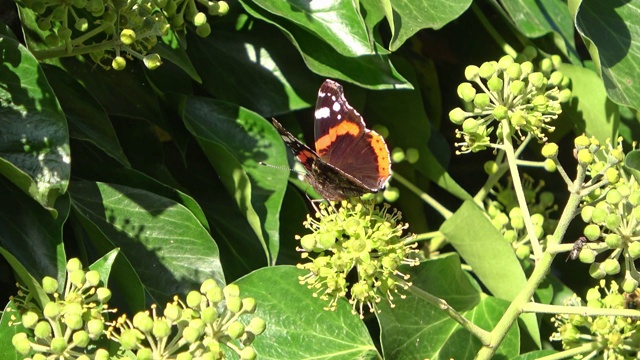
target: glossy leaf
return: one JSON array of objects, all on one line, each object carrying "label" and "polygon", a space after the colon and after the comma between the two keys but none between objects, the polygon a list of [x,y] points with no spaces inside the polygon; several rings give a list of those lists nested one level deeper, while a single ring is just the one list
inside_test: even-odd
[{"label": "glossy leaf", "polygon": [[134,268],[142,283],[155,302],[162,304],[171,299],[174,294],[185,294],[196,287],[207,278],[214,278],[221,284],[225,283],[216,245],[214,241],[196,218],[183,206],[173,201],[146,191],[118,185],[88,182],[73,182],[70,188],[74,210],[97,229],[115,247],[119,247],[122,254]]},{"label": "glossy leaf", "polygon": [[[526,284],[526,277],[509,243],[505,241],[503,237],[486,216],[472,200],[468,200],[448,219],[441,225],[440,230],[455,248],[464,260],[473,268],[474,272],[491,293],[497,297],[511,302]],[[540,345],[539,331],[535,314],[525,314],[520,317],[525,321],[529,335]]]},{"label": "glossy leaf", "polygon": [[264,319],[267,325],[265,332],[257,337],[253,345],[261,359],[302,359],[306,358],[325,359],[377,359],[376,348],[364,324],[357,315],[351,314],[351,306],[344,300],[339,301],[337,311],[322,310],[328,303],[313,295],[315,291],[298,283],[298,276],[306,275],[304,271],[299,270],[292,266],[276,266],[258,270],[240,279],[236,283],[240,288],[240,297],[250,296],[257,300],[257,309],[254,315]]},{"label": "glossy leaf", "polygon": [[272,165],[284,166],[285,152],[284,145],[273,126],[256,114],[241,107],[221,101],[192,97],[185,102],[183,118],[187,127],[196,138],[220,177],[228,193],[235,199],[236,205],[249,223],[252,230],[261,241],[268,263],[274,263],[279,247],[279,212],[283,197],[288,172],[262,166],[258,162],[263,161]]},{"label": "glossy leaf", "polygon": [[[374,54],[374,50],[370,45],[367,32],[357,7],[357,3],[351,0],[343,0],[319,2],[312,2],[301,0],[272,1],[268,0],[253,0],[252,3],[270,13],[278,16],[321,39],[329,45],[340,54],[349,57],[355,57]],[[246,0],[242,3],[250,2]]]},{"label": "glossy leaf", "polygon": [[269,13],[249,2],[242,2],[245,9],[250,14],[276,26],[285,33],[286,37],[297,47],[307,67],[312,71],[322,76],[348,81],[366,88],[379,89],[404,89],[411,88],[410,84],[396,71],[388,56],[375,54],[355,57],[350,57],[340,54],[330,46],[314,35],[298,27],[286,22],[275,19]]},{"label": "glossy leaf", "polygon": [[634,177],[637,182],[640,182],[640,150],[635,150],[628,152],[625,158],[624,165],[627,170],[631,172],[632,176]]},{"label": "glossy leaf", "polygon": [[608,1],[584,0],[579,6],[575,20],[578,31],[593,45],[590,49],[593,59],[597,61],[604,85],[611,99],[617,103],[640,109],[640,89],[637,85],[640,81],[640,76],[637,70],[637,65],[640,61],[640,46],[637,40],[640,36],[640,28],[631,25],[640,23],[640,15],[638,11],[640,0],[612,0]]},{"label": "glossy leaf", "polygon": [[[13,301],[9,301],[3,310],[0,319],[0,358],[8,360],[20,360],[24,358],[18,354],[11,341],[13,336],[17,333],[27,331],[21,324],[15,324],[16,321],[11,317],[19,315],[16,311],[16,307]],[[14,323],[11,326],[10,323]]]},{"label": "glossy leaf", "polygon": [[56,216],[54,205],[56,199],[66,191],[70,175],[70,155],[67,125],[64,114],[43,72],[34,56],[11,36],[3,35],[0,38],[0,51],[3,55],[0,70],[0,129],[0,173]]},{"label": "glossy leaf", "polygon": [[62,196],[56,201],[55,210],[58,214],[57,218],[52,218],[50,213],[4,178],[0,178],[0,193],[3,194],[2,199],[3,209],[0,213],[0,245],[16,259],[30,276],[39,281],[45,276],[53,277],[63,284],[66,262],[62,229],[69,213],[69,201],[68,196]]},{"label": "glossy leaf", "polygon": [[607,139],[616,139],[620,120],[619,115],[618,106],[611,101],[608,97],[605,89],[601,80],[597,74],[591,70],[583,67],[567,64],[563,64],[559,69],[563,74],[571,79],[572,89],[572,95],[568,106],[564,107],[574,122],[574,133],[581,133],[585,132],[588,136],[595,136],[603,145]]},{"label": "glossy leaf", "polygon": [[453,1],[447,0],[428,1],[416,0],[409,0],[405,1],[391,1],[391,14],[387,14],[387,18],[391,27],[393,35],[389,47],[393,51],[397,50],[408,39],[420,30],[425,29],[437,29],[441,28],[450,22],[458,18],[471,4],[472,0],[457,0]]}]

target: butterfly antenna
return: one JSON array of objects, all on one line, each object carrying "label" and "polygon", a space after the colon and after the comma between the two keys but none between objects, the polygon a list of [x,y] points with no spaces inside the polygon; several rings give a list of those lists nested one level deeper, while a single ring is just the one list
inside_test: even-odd
[{"label": "butterfly antenna", "polygon": [[260,165],[262,165],[268,167],[277,169],[282,170],[286,170],[301,175],[305,175],[305,173],[285,166],[279,166],[266,163],[265,163],[261,161],[257,163]]}]

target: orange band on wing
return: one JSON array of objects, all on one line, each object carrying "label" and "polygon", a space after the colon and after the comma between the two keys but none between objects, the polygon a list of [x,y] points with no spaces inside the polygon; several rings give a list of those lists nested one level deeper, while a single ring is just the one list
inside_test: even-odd
[{"label": "orange band on wing", "polygon": [[372,140],[371,144],[377,157],[377,161],[379,178],[386,180],[390,175],[390,156],[389,151],[381,135],[380,135],[372,131]]},{"label": "orange band on wing", "polygon": [[317,152],[321,155],[325,152],[330,145],[335,141],[337,137],[343,135],[348,134],[356,136],[361,132],[361,128],[357,123],[353,123],[348,121],[341,121],[338,125],[333,127],[329,129],[329,133],[317,139],[315,143],[316,152]]}]

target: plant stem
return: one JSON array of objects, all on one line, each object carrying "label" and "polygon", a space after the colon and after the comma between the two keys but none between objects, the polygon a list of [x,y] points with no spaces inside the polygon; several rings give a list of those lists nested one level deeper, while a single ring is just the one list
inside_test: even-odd
[{"label": "plant stem", "polygon": [[393,173],[392,177],[406,187],[412,192],[418,196],[424,201],[441,214],[445,220],[452,216],[452,212],[442,205],[437,201],[433,198],[406,179],[397,173]]},{"label": "plant stem", "polygon": [[495,29],[491,23],[485,16],[474,1],[471,5],[471,9],[485,29],[494,40],[502,49],[506,53],[516,59],[517,53],[502,37],[499,32]]},{"label": "plant stem", "polygon": [[613,316],[640,317],[640,310],[634,309],[622,309],[600,308],[595,308],[583,306],[570,306],[550,305],[531,302],[522,305],[522,312],[527,313],[567,314],[573,314],[587,316]]},{"label": "plant stem", "polygon": [[560,352],[547,356],[539,358],[538,360],[556,360],[572,358],[578,355],[589,353],[593,351],[598,349],[598,344],[594,342],[588,343],[575,348],[573,348]]},{"label": "plant stem", "polygon": [[415,295],[438,307],[472,334],[481,341],[482,344],[486,346],[490,343],[491,333],[479,327],[463,316],[450,306],[448,304],[445,300],[439,298],[429,293],[414,286],[410,286],[408,290]]},{"label": "plant stem", "polygon": [[514,189],[523,218],[527,232],[528,237],[530,241],[535,258],[538,259],[542,256],[542,248],[536,235],[524,193],[521,180],[517,166],[517,161],[513,147],[511,129],[508,118],[501,121],[501,126],[503,133],[504,150],[506,154]]}]

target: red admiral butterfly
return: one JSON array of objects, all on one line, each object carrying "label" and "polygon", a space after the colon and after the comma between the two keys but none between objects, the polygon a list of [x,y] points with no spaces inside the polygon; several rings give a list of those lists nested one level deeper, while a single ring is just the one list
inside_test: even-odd
[{"label": "red admiral butterfly", "polygon": [[390,153],[382,136],[372,130],[367,129],[361,115],[348,104],[341,85],[331,80],[326,80],[319,89],[315,112],[315,152],[282,127],[280,123],[274,119],[272,121],[284,141],[288,145],[307,171],[305,178],[313,187],[321,197],[327,200],[340,200],[378,191],[384,188],[391,175]]}]

